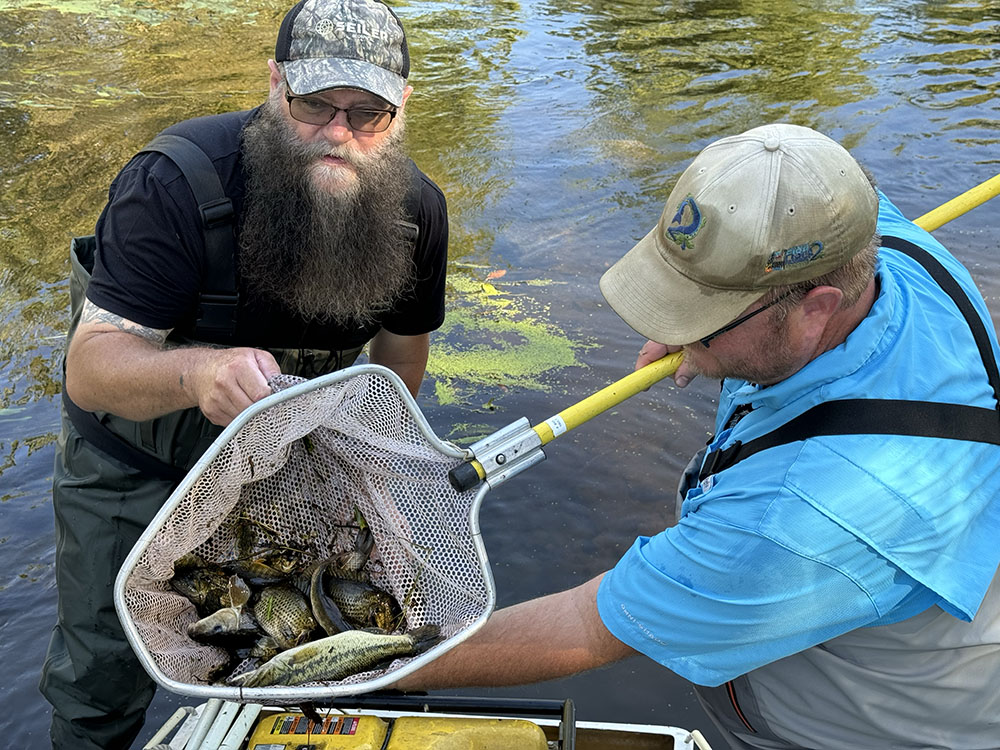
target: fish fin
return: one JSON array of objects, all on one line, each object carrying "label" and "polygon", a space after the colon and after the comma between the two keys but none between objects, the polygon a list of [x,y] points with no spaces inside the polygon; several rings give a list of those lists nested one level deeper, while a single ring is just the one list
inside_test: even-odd
[{"label": "fish fin", "polygon": [[244,605],[249,601],[251,594],[249,587],[238,575],[234,574],[229,577],[228,586],[228,591],[229,603],[231,607],[238,609]]},{"label": "fish fin", "polygon": [[374,544],[374,537],[370,528],[365,524],[359,531],[355,541],[355,551],[363,556],[366,560],[370,557]]},{"label": "fish fin", "polygon": [[406,634],[412,639],[415,653],[419,654],[425,652],[435,645],[439,643],[444,639],[440,632],[440,626],[433,624],[427,624],[410,630]]}]

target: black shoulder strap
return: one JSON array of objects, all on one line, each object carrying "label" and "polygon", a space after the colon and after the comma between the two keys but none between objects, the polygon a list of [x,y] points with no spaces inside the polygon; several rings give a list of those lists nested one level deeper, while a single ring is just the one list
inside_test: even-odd
[{"label": "black shoulder strap", "polygon": [[225,194],[218,173],[210,159],[200,147],[188,138],[173,134],[159,134],[142,151],[155,151],[168,156],[184,174],[198,205],[204,239],[206,277],[200,294],[194,337],[215,341],[232,336],[235,332],[238,296],[235,269],[235,238],[233,228],[234,214],[231,200]]},{"label": "black shoulder strap", "polygon": [[408,220],[400,220],[396,223],[406,230],[409,241],[415,244],[419,238],[420,230],[419,226],[416,222],[419,212],[421,201],[422,186],[423,180],[420,172],[415,163],[411,161],[411,175],[410,184],[405,197],[405,210]]},{"label": "black shoulder strap", "polygon": [[[230,336],[235,332],[237,289],[234,267],[235,249],[232,203],[225,193],[213,163],[200,147],[192,141],[179,135],[159,134],[139,152],[160,152],[172,160],[182,172],[198,204],[205,246],[206,282],[200,296],[195,332],[196,337],[208,336],[215,340],[220,336]],[[155,478],[178,482],[187,473],[141,450],[107,428],[94,414],[80,409],[68,396],[64,387],[63,403],[70,420],[83,437],[106,454]],[[76,249],[90,249],[92,266],[92,246],[77,244]],[[85,264],[89,258],[80,258]]]},{"label": "black shoulder strap", "polygon": [[706,458],[700,473],[700,480],[719,472],[754,454],[769,448],[822,435],[874,434],[885,435],[906,435],[945,438],[1000,445],[1000,417],[996,410],[957,404],[902,400],[848,399],[821,403],[765,435],[745,443],[737,441],[728,448],[710,453]]},{"label": "black shoulder strap", "polygon": [[769,448],[822,435],[870,434],[922,436],[1000,444],[1000,377],[987,330],[968,297],[944,266],[928,252],[908,241],[894,237],[882,237],[882,245],[902,252],[920,263],[957,305],[972,331],[999,406],[993,409],[956,404],[919,401],[875,399],[849,399],[821,403],[769,433],[746,443],[736,442],[728,448],[710,453],[706,458],[699,476],[700,480],[719,472],[754,454]]},{"label": "black shoulder strap", "polygon": [[935,257],[922,248],[909,241],[892,236],[884,236],[882,240],[882,245],[899,251],[914,259],[924,267],[936,282],[952,299],[968,323],[978,348],[996,399],[1000,405],[1000,375],[987,329],[982,319],[976,311],[971,301],[955,279]]}]

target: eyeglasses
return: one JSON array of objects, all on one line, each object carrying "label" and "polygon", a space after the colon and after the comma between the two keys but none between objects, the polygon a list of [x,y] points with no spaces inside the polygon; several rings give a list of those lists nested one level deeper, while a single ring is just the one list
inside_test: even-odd
[{"label": "eyeglasses", "polygon": [[358,108],[341,108],[331,105],[320,99],[309,97],[296,96],[286,91],[285,96],[289,106],[290,115],[297,121],[313,125],[324,126],[333,120],[339,112],[345,112],[350,129],[361,132],[376,133],[385,131],[397,113],[396,109],[383,110],[362,107]]},{"label": "eyeglasses", "polygon": [[770,302],[752,311],[704,337],[698,340],[702,345],[708,348],[712,340],[721,335],[733,329],[776,304],[791,295],[790,291],[781,295]]}]

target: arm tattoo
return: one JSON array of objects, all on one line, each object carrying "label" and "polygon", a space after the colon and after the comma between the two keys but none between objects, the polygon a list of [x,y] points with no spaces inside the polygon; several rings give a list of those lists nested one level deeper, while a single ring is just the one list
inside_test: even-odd
[{"label": "arm tattoo", "polygon": [[157,329],[143,326],[101,308],[86,299],[81,316],[81,323],[101,323],[109,325],[123,332],[130,333],[161,347],[165,344],[167,337],[172,329]]}]

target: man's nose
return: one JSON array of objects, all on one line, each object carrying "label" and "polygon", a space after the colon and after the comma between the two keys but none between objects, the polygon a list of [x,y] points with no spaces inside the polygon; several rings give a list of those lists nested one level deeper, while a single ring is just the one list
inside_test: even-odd
[{"label": "man's nose", "polygon": [[340,143],[348,141],[353,138],[353,130],[349,123],[346,110],[338,110],[333,118],[323,127],[324,134],[329,140]]}]

